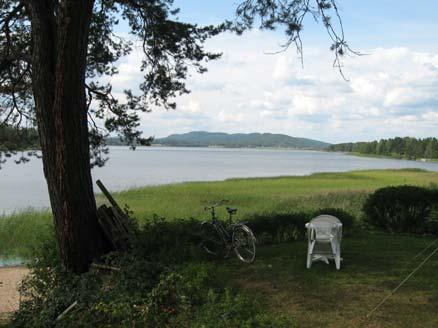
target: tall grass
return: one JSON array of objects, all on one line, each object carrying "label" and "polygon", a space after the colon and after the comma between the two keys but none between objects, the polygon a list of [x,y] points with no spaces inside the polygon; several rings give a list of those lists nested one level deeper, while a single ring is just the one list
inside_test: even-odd
[{"label": "tall grass", "polygon": [[[229,206],[238,207],[237,220],[248,220],[261,214],[269,216],[307,211],[315,211],[321,208],[340,208],[358,218],[362,216],[361,207],[369,192],[385,186],[409,184],[414,185],[428,185],[432,183],[438,184],[438,172],[430,172],[414,169],[386,170],[358,171],[342,173],[322,173],[299,177],[233,179],[217,182],[196,182],[139,188],[113,194],[121,206],[127,203],[140,223],[150,220],[155,214],[170,220],[193,218],[200,220],[208,219],[208,213],[203,210],[204,207],[220,199],[229,199]],[[0,217],[0,257],[11,256],[29,257],[33,248],[40,238],[44,238],[52,232],[51,215],[46,212],[25,211],[6,217]],[[97,195],[98,203],[106,202],[102,195]],[[224,209],[220,209],[219,216],[226,216]]]},{"label": "tall grass", "polygon": [[438,183],[438,173],[411,169],[407,170],[386,170],[360,171],[341,173],[322,173],[299,177],[258,178],[244,179],[233,179],[217,182],[202,182],[186,183],[142,188],[116,193],[115,198],[122,204],[128,204],[139,220],[146,220],[155,214],[170,219],[186,218],[193,217],[197,219],[205,218],[206,214],[203,210],[204,206],[221,199],[228,199],[230,206],[235,206],[239,208],[238,217],[243,218],[249,218],[254,215],[264,212],[279,211],[293,211],[297,209],[313,209],[321,207],[339,207],[358,214],[363,200],[367,193],[384,186],[409,184],[416,185],[427,185],[431,183]]},{"label": "tall grass", "polygon": [[12,260],[16,258],[26,259],[30,258],[35,247],[43,240],[49,237],[49,236],[52,231],[52,220],[51,215],[47,212],[40,212],[29,210],[16,213],[10,216],[0,217],[0,261],[3,257],[3,262],[7,259]]}]

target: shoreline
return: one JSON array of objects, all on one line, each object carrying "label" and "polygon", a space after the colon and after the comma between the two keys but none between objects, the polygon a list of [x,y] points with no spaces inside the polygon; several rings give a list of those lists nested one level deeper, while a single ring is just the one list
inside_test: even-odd
[{"label": "shoreline", "polygon": [[189,149],[198,150],[202,149],[209,150],[256,150],[260,151],[269,150],[276,151],[274,150],[283,151],[299,151],[320,152],[329,153],[328,149],[306,148],[302,148],[280,147],[241,147],[219,146],[209,146],[205,145],[201,146],[177,145],[162,145],[154,144],[150,146],[137,146],[135,150],[130,150],[129,146],[123,145],[108,145],[109,148],[126,148],[126,150],[134,151],[146,149],[163,149],[167,148],[179,150],[177,149]]},{"label": "shoreline", "polygon": [[[221,181],[227,179],[288,176],[302,176],[317,172],[346,172],[362,169],[384,169],[410,167],[421,168],[433,171],[438,171],[438,167],[434,162],[408,161],[386,161],[379,158],[372,160],[354,156],[356,154],[336,152],[331,153],[324,150],[307,150],[272,148],[229,148],[165,147],[139,148],[136,153],[125,146],[110,147],[110,161],[102,168],[95,168],[92,173],[95,179],[100,178],[111,191],[119,191],[146,186],[157,186],[177,183],[201,181]],[[6,163],[5,170],[0,171],[0,178],[5,186],[0,198],[0,215],[9,215],[18,210],[22,210],[29,207],[45,210],[50,206],[47,190],[47,186],[42,171],[42,164],[40,160],[34,159],[25,165],[16,168],[11,159]],[[175,169],[174,159],[178,160],[178,170]]]},{"label": "shoreline", "polygon": [[[345,171],[323,171],[304,174],[282,175],[278,175],[239,177],[229,177],[224,179],[202,180],[189,180],[185,181],[142,185],[133,185],[125,188],[112,190],[113,193],[122,193],[141,190],[147,188],[156,188],[178,186],[186,184],[209,183],[216,183],[232,181],[239,181],[258,180],[288,178],[292,179],[295,178],[309,178],[321,174],[341,174],[352,173],[388,171],[421,171],[433,173],[438,173],[438,169],[437,171],[420,168],[411,168],[408,167],[404,168],[371,169],[361,169]],[[46,206],[41,206],[35,207],[29,206],[8,211],[0,211],[0,219],[20,215],[23,213],[47,213],[51,216],[51,211],[50,204]],[[352,153],[334,152],[332,153],[344,153],[342,154],[358,157],[370,157],[359,154],[357,155]],[[102,193],[99,192],[94,194],[96,199],[101,197]],[[387,158],[391,160],[396,158]],[[410,162],[414,162],[412,159]]]},{"label": "shoreline", "polygon": [[424,158],[418,159],[412,159],[406,158],[387,155],[369,154],[365,154],[356,152],[352,152],[332,151],[326,151],[329,153],[339,153],[351,156],[368,158],[387,159],[399,160],[412,162],[425,163],[438,163],[438,159],[428,159]]},{"label": "shoreline", "polygon": [[[192,148],[197,149],[201,148],[216,149],[239,149],[270,150],[286,150],[305,151],[309,151],[330,152],[326,149],[322,148],[303,148],[283,147],[277,146],[279,147],[273,147],[275,146],[270,147],[268,146],[264,147],[256,146],[252,147],[250,146],[244,147],[238,146],[234,147],[230,146],[212,145],[202,145],[198,146],[194,145],[173,145],[157,144],[153,144],[150,146],[140,146],[143,148]],[[123,145],[111,145],[114,146],[121,146],[128,147]]]}]

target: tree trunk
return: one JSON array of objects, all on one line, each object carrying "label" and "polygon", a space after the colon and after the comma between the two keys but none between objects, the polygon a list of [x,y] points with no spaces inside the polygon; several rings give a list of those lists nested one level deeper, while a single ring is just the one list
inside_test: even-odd
[{"label": "tree trunk", "polygon": [[31,16],[32,38],[33,89],[43,157],[44,172],[48,187],[56,234],[61,256],[67,269],[79,273],[87,271],[92,260],[108,250],[108,244],[98,223],[91,174],[89,149],[87,111],[85,91],[85,76],[88,33],[90,19],[92,12],[93,0],[63,0],[55,16],[51,0],[29,0],[28,10]]}]

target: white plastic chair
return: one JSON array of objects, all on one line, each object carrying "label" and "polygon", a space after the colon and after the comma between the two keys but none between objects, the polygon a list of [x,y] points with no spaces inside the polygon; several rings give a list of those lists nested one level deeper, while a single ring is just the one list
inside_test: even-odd
[{"label": "white plastic chair", "polygon": [[322,261],[328,264],[330,259],[334,259],[338,271],[340,269],[341,255],[342,224],[338,218],[330,215],[319,215],[305,225],[308,231],[308,242],[307,265],[308,270],[314,261]]}]

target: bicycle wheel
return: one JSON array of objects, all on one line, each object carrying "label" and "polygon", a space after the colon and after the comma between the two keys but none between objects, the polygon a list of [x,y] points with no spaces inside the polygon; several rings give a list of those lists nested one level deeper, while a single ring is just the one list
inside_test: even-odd
[{"label": "bicycle wheel", "polygon": [[210,222],[203,222],[201,225],[202,244],[202,248],[208,253],[216,256],[222,254],[224,250],[224,241],[221,234],[216,226]]},{"label": "bicycle wheel", "polygon": [[246,263],[251,263],[254,261],[256,253],[255,238],[250,228],[243,224],[241,225],[234,226],[232,240],[234,249],[237,256],[240,260]]}]

